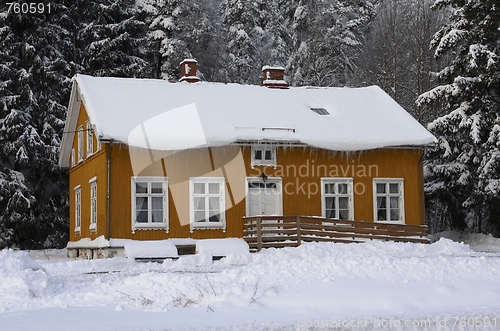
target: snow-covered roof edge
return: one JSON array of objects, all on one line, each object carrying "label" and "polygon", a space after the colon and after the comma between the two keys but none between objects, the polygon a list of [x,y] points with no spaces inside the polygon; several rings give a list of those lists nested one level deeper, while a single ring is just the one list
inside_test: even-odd
[{"label": "snow-covered roof edge", "polygon": [[262,71],[267,70],[283,70],[284,72],[285,68],[281,66],[272,66],[266,65],[262,67]]},{"label": "snow-covered roof edge", "polygon": [[[61,146],[59,158],[59,165],[62,167],[69,167],[72,144],[75,135],[76,125],[80,112],[80,108],[82,101],[85,105],[90,119],[96,127],[97,132],[100,132],[105,138],[116,139],[112,134],[108,136],[108,132],[103,127],[103,131],[99,131],[99,121],[93,117],[90,105],[87,99],[102,90],[94,88],[94,94],[86,90],[84,82],[91,77],[92,86],[94,85],[92,79],[111,79],[115,82],[129,80],[125,78],[118,79],[116,78],[98,78],[82,75],[78,75],[73,78],[73,83],[67,117],[65,125],[63,140]],[[311,139],[302,141],[304,145],[316,148],[321,148],[341,151],[370,150],[387,147],[396,148],[408,148],[408,146],[419,147],[427,146],[433,144],[429,137],[433,137],[429,132],[423,139],[417,139],[410,142],[400,142],[400,145],[394,144],[394,141],[381,141],[377,144],[373,143],[355,146],[349,146],[353,142],[349,141],[343,142],[345,149],[339,149],[339,146],[331,145],[336,141],[331,139],[327,141],[323,140],[319,141]],[[201,83],[200,88],[203,88],[216,85],[224,86],[224,91],[232,86],[247,89],[247,87],[236,84],[205,83]],[[271,90],[256,86],[248,87],[258,91],[259,94],[269,92]],[[161,82],[173,87],[191,86],[199,84],[174,84],[166,82]],[[298,88],[297,92],[301,90],[317,89],[318,90],[327,90],[330,88],[322,87],[317,87],[311,88],[304,87]],[[395,103],[395,101],[378,87],[384,99],[390,99],[391,102]],[[222,146],[222,141],[212,140],[209,146]],[[238,141],[231,138],[224,141],[224,145],[235,143]],[[120,138],[119,141],[127,145],[129,140]],[[144,79],[143,81],[155,82],[159,82],[158,80]],[[406,111],[405,113],[406,117],[412,117]],[[279,143],[278,137],[274,137],[276,142]],[[81,87],[78,82],[83,79]],[[108,101],[115,103],[113,98]],[[261,93],[258,89],[263,89]],[[276,130],[275,134],[279,134]]]},{"label": "snow-covered roof edge", "polygon": [[78,94],[77,87],[76,76],[72,78],[72,88],[69,102],[68,107],[68,111],[66,119],[61,142],[59,156],[59,166],[64,168],[69,167],[69,156],[70,156],[76,128],[76,124],[79,116],[79,112],[81,104],[81,100],[79,100],[77,94]]}]

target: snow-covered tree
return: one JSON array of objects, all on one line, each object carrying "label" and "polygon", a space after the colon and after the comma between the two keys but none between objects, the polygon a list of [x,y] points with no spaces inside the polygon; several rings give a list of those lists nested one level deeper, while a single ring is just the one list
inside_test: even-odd
[{"label": "snow-covered tree", "polygon": [[268,20],[266,8],[268,1],[264,0],[244,1],[246,0],[222,0],[221,5],[223,12],[223,22],[227,30],[227,50],[228,54],[227,67],[231,81],[241,83],[251,83],[256,84],[258,81],[259,73],[258,69],[261,62],[258,45],[261,44],[265,34],[264,29]]},{"label": "snow-covered tree", "polygon": [[451,56],[452,64],[435,74],[442,84],[421,95],[418,100],[419,105],[439,104],[448,114],[437,119],[430,124],[429,128],[439,141],[437,149],[429,153],[430,161],[426,168],[426,190],[430,206],[429,211],[431,226],[434,217],[439,213],[446,213],[440,216],[442,224],[437,224],[434,230],[441,230],[441,226],[450,226],[454,228],[468,228],[474,231],[499,233],[500,229],[500,132],[500,71],[499,67],[500,37],[500,1],[496,0],[468,1],[460,0],[438,0],[433,4],[434,9],[448,9],[452,11],[450,23],[437,32],[431,44],[438,59],[444,56]]},{"label": "snow-covered tree", "polygon": [[271,0],[262,8],[268,13],[264,28],[259,47],[260,60],[263,65],[280,66],[285,66],[287,63],[293,48],[293,40],[291,34],[291,25],[293,13],[291,10],[290,1],[284,0]]},{"label": "snow-covered tree", "polygon": [[293,85],[345,86],[356,65],[357,55],[363,42],[365,28],[375,12],[374,7],[371,1],[346,0],[342,1],[322,1],[300,0],[294,12],[293,19],[293,53],[288,61],[287,68]]},{"label": "snow-covered tree", "polygon": [[77,65],[75,72],[89,74],[95,76],[135,77],[152,77],[154,69],[149,62],[151,56],[146,45],[146,14],[141,7],[135,5],[135,0],[93,0],[89,1],[73,1],[69,9],[72,15],[74,46],[74,59]]},{"label": "snow-covered tree", "polygon": [[433,36],[443,25],[445,21],[445,15],[439,11],[433,11],[430,7],[434,0],[412,0],[408,1],[394,0],[383,0],[378,3],[376,16],[369,26],[369,31],[359,59],[355,77],[349,84],[360,86],[378,85],[388,93],[411,114],[418,120],[425,125],[439,116],[439,110],[434,107],[417,107],[415,101],[418,96],[433,87],[435,83],[430,73],[443,66],[442,61],[433,61],[433,52],[429,48],[429,44]]},{"label": "snow-covered tree", "polygon": [[24,248],[64,245],[67,234],[67,173],[57,168],[57,158],[63,126],[70,85],[71,65],[66,59],[71,58],[72,48],[70,34],[68,30],[67,9],[63,2],[52,2],[50,14],[47,8],[43,13],[30,14],[16,13],[6,7],[2,8],[3,12],[0,16],[0,41],[2,45],[0,52],[0,239],[0,247],[13,246]]}]

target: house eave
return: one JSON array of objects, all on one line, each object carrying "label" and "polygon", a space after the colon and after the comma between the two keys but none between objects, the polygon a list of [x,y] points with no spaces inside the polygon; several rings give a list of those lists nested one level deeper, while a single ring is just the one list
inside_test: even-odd
[{"label": "house eave", "polygon": [[69,159],[71,154],[72,144],[75,135],[76,125],[79,115],[81,103],[81,100],[78,96],[78,88],[76,80],[73,81],[72,89],[68,106],[68,111],[63,132],[60,148],[59,155],[58,165],[62,168],[68,168],[70,165],[70,161]]}]

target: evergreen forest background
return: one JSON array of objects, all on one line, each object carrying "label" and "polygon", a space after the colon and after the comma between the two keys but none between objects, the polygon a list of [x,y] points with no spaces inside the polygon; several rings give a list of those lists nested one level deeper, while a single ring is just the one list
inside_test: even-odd
[{"label": "evergreen forest background", "polygon": [[206,81],[258,84],[262,65],[285,66],[287,83],[294,86],[354,86],[379,85],[439,139],[436,148],[427,151],[425,164],[427,217],[430,231],[457,230],[500,234],[500,72],[499,68],[500,30],[500,0],[154,0],[55,0],[43,3],[44,11],[24,14],[1,0],[0,10],[0,246],[26,249],[64,247],[68,239],[68,170],[58,168],[58,155],[71,87],[71,77],[78,73],[96,76],[139,77],[170,79],[179,79],[179,62],[186,57],[198,59],[199,76]]}]

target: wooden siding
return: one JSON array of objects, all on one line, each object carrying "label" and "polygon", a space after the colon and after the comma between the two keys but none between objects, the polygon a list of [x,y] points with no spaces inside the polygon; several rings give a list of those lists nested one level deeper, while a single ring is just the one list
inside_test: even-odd
[{"label": "wooden siding", "polygon": [[[84,131],[84,155],[83,160],[79,164],[77,159],[73,168],[71,161],[69,170],[70,182],[69,192],[70,196],[70,241],[76,241],[83,238],[89,238],[94,239],[99,236],[106,234],[106,219],[107,173],[107,165],[106,146],[102,144],[102,150],[95,153],[87,158],[87,145],[86,136],[87,132]],[[97,179],[97,222],[96,231],[89,230],[90,224],[90,186],[89,181],[96,176]],[[75,192],[74,188],[79,185],[81,186],[81,229],[80,233],[75,233]],[[85,124],[88,119],[88,116],[82,103],[79,117],[77,122],[76,129],[81,126],[85,129]],[[77,132],[72,145],[76,152],[78,143],[78,135]],[[97,140],[95,134],[93,138],[94,151],[97,151]]]},{"label": "wooden siding", "polygon": [[[112,154],[111,187],[111,237],[144,240],[190,237],[195,239],[229,237],[242,237],[243,231],[242,216],[246,215],[244,195],[246,182],[245,177],[260,177],[264,171],[269,177],[281,177],[283,189],[283,215],[296,215],[321,216],[321,189],[320,185],[322,177],[352,177],[355,191],[354,198],[354,220],[373,222],[373,178],[404,178],[404,199],[405,223],[411,225],[422,225],[421,206],[422,202],[419,161],[423,151],[411,149],[388,149],[369,151],[358,153],[335,153],[318,149],[302,148],[278,148],[277,167],[250,167],[251,151],[250,147],[225,147],[185,151],[162,157],[161,153],[152,157],[159,160],[140,171],[133,169],[129,156],[143,160],[149,160],[151,156],[145,151],[130,150],[126,145],[115,145]],[[169,180],[169,194],[168,198],[170,230],[137,230],[132,235],[131,202],[131,178],[135,173],[143,176],[167,176]],[[209,177],[225,177],[227,186],[226,199],[226,233],[221,230],[195,230],[191,234],[189,224],[189,178],[198,176]],[[238,162],[240,151],[243,164]],[[240,174],[243,166],[247,175]]]},{"label": "wooden siding", "polygon": [[[425,225],[423,193],[422,149],[382,149],[348,153],[303,147],[277,146],[277,166],[251,166],[251,148],[247,146],[233,146],[181,151],[176,153],[154,152],[129,147],[123,144],[114,143],[112,148],[111,161],[110,237],[140,240],[156,240],[170,238],[192,238],[196,239],[234,237],[242,237],[244,229],[242,217],[246,216],[245,193],[246,177],[261,177],[263,172],[270,177],[282,178],[283,215],[322,216],[321,203],[321,177],[352,178],[354,191],[354,220],[359,221],[374,222],[373,178],[402,178],[404,182],[404,203],[405,223],[409,225]],[[101,150],[70,169],[70,240],[75,241],[84,238],[94,239],[101,235],[107,235],[107,160],[110,143],[102,144]],[[132,195],[131,178],[136,175],[168,177],[168,205],[169,233],[163,229],[138,229],[132,234]],[[190,231],[189,218],[189,177],[226,177],[226,231],[219,229],[196,230]],[[95,232],[90,232],[90,179],[97,177],[98,192],[97,213],[97,228]],[[81,184],[81,233],[75,234],[75,195],[74,188]],[[83,126],[89,118],[82,104],[76,128]],[[77,133],[72,146],[77,149]],[[86,155],[86,139],[84,139],[84,150]],[[94,150],[98,142],[94,140]]]},{"label": "wooden siding", "polygon": [[[230,190],[226,189],[225,201],[228,208],[225,214],[226,220],[226,231],[219,229],[197,229],[190,233],[189,218],[189,177],[225,177],[223,173],[228,173],[226,184],[235,182],[234,174],[238,165],[230,162],[224,166],[224,170],[218,168],[219,164],[213,162],[215,153],[229,157],[239,152],[240,147],[231,147],[215,149],[186,150],[167,156],[140,171],[135,168],[130,161],[130,154],[134,158],[149,159],[149,154],[141,155],[144,151],[131,149],[122,144],[113,146],[111,161],[111,212],[110,229],[112,238],[128,238],[138,240],[156,240],[168,238],[192,238],[196,239],[234,237],[243,237],[243,225],[242,218],[245,214],[245,205],[244,200],[236,201],[230,195],[237,188],[230,184]],[[156,229],[152,230],[138,229],[132,234],[132,197],[131,177],[135,175],[144,176],[167,176],[169,180],[169,190],[168,201],[170,230],[168,234],[164,229]],[[239,189],[244,191],[244,176],[241,176],[242,183]]]},{"label": "wooden siding", "polygon": [[[423,153],[421,149],[380,149],[369,151],[346,153],[306,148],[278,148],[277,157],[277,168],[269,167],[247,168],[247,173],[253,176],[261,176],[263,170],[269,177],[281,177],[283,189],[283,215],[294,215],[321,216],[321,178],[328,177],[353,178],[354,196],[354,220],[374,222],[373,207],[373,178],[404,178],[404,201],[405,223],[411,225],[421,225],[426,222],[421,218],[422,190],[421,164],[420,159]],[[244,154],[246,157],[245,164],[250,164],[249,146]]]}]

